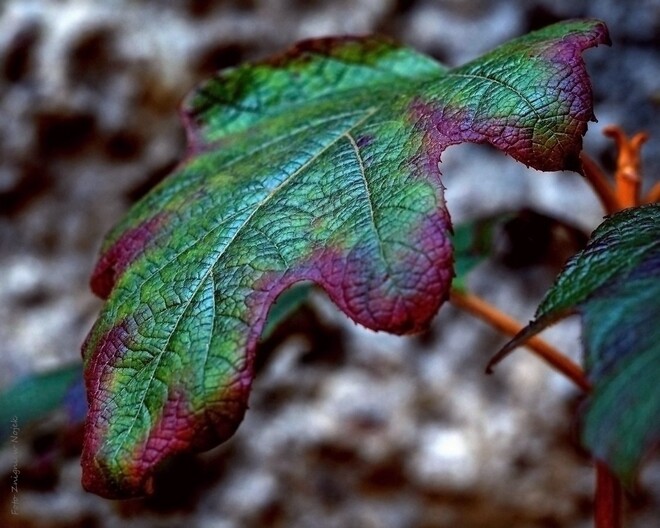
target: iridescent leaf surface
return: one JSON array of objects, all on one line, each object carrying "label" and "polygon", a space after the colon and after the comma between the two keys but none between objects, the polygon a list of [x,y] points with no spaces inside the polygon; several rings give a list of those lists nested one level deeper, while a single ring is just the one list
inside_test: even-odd
[{"label": "iridescent leaf surface", "polygon": [[377,38],[338,38],[305,42],[276,59],[223,72],[188,97],[183,113],[189,134],[189,154],[176,171],[144,198],[108,236],[92,280],[93,291],[109,299],[84,345],[85,375],[90,409],[82,458],[84,487],[109,498],[144,494],[155,466],[173,454],[211,448],[230,436],[243,418],[252,381],[254,354],[270,305],[287,286],[302,280],[317,283],[350,318],[370,328],[401,334],[424,330],[446,297],[452,277],[452,253],[448,235],[450,226],[437,164],[445,147],[462,142],[488,142],[526,164],[548,171],[575,167],[587,121],[593,118],[591,89],[580,52],[609,39],[604,25],[596,21],[571,21],[522,37],[460,68],[450,70],[414,51]]},{"label": "iridescent leaf surface", "polygon": [[594,387],[585,407],[582,430],[582,442],[596,457],[604,461],[627,483],[631,481],[643,456],[660,441],[660,279],[660,205],[656,204],[623,211],[610,217],[595,230],[587,247],[569,261],[538,309],[535,320],[502,350],[508,352],[556,320],[576,312],[582,316],[586,374]]}]

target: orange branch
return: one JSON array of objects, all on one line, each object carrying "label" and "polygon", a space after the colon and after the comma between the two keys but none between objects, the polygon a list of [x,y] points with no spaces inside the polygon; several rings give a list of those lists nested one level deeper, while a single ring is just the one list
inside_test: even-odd
[{"label": "orange branch", "polygon": [[[455,306],[468,312],[505,334],[514,336],[525,327],[514,319],[499,310],[474,294],[451,290],[450,299]],[[532,352],[570,379],[585,392],[589,391],[591,387],[582,370],[577,364],[550,345],[536,336],[525,342],[525,347],[529,348]]]},{"label": "orange branch", "polygon": [[648,140],[648,135],[642,131],[629,138],[621,128],[617,126],[609,126],[604,129],[604,134],[614,139],[618,149],[617,167],[615,177],[615,185],[617,201],[622,209],[637,206],[640,202],[641,177],[640,170],[641,147]]},{"label": "orange branch", "polygon": [[583,152],[580,157],[582,164],[584,175],[600,200],[607,214],[611,214],[621,209],[617,196],[613,187],[608,180],[603,171],[597,163],[585,153]]}]

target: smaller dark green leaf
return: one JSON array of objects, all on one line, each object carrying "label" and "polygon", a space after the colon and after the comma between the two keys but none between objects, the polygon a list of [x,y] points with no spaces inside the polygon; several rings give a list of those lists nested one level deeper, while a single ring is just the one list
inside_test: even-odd
[{"label": "smaller dark green leaf", "polygon": [[452,241],[454,249],[454,262],[455,276],[452,282],[452,288],[464,291],[467,290],[467,275],[479,264],[489,257],[494,252],[494,240],[496,235],[497,227],[512,218],[514,215],[506,213],[492,217],[465,222],[455,226]]},{"label": "smaller dark green leaf", "polygon": [[[76,391],[76,388],[82,389],[82,363],[63,367],[57,370],[45,373],[32,375],[22,379],[0,394],[0,442],[4,442],[11,434],[11,419],[15,416],[21,428],[42,419],[56,410],[63,408],[72,419],[82,421],[84,414],[77,412],[80,403],[85,403],[83,390]],[[82,402],[70,397],[77,393]]]},{"label": "smaller dark green leaf", "polygon": [[653,204],[623,211],[606,219],[594,232],[587,247],[568,262],[538,309],[535,320],[503,348],[495,357],[491,365],[552,323],[572,313],[579,313],[582,317],[585,354],[583,366],[594,389],[585,406],[581,434],[583,443],[597,458],[605,461],[624,482],[631,482],[642,459],[660,440],[660,205]]}]

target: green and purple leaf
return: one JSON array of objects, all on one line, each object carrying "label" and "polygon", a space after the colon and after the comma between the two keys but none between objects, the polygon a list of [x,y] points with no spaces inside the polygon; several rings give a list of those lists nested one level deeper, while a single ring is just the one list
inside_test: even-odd
[{"label": "green and purple leaf", "polygon": [[438,166],[444,148],[462,142],[488,142],[524,163],[543,170],[574,169],[588,121],[593,118],[591,89],[580,52],[608,40],[606,27],[598,21],[570,21],[524,36],[462,67],[450,70],[414,51],[377,38],[337,38],[305,42],[276,59],[225,71],[199,88],[186,100],[183,114],[188,130],[189,154],[176,171],[147,195],[107,237],[92,279],[92,289],[108,301],[83,346],[89,410],[82,461],[84,487],[103,496],[117,498],[143,495],[156,466],[174,454],[211,448],[231,436],[243,418],[252,381],[255,350],[271,304],[289,286],[300,281],[314,281],[354,321],[372,329],[402,334],[424,330],[447,296],[453,273],[449,223]]},{"label": "green and purple leaf", "polygon": [[595,457],[604,461],[625,482],[631,482],[643,457],[660,442],[660,205],[654,204],[623,211],[606,219],[594,232],[586,248],[570,259],[539,307],[534,321],[497,354],[498,360],[555,321],[573,313],[579,313],[582,317],[585,354],[584,361],[585,370],[593,389],[586,404],[582,427],[582,441]]}]

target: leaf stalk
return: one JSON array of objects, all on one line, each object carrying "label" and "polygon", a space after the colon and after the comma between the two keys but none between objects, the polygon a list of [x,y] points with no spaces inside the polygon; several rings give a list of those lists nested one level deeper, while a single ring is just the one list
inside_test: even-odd
[{"label": "leaf stalk", "polygon": [[601,203],[607,214],[612,214],[620,210],[619,200],[613,186],[612,186],[602,168],[588,155],[583,151],[580,156],[584,174]]},{"label": "leaf stalk", "polygon": [[[450,301],[457,307],[486,322],[493,327],[506,335],[516,336],[525,326],[481,298],[471,293],[463,292],[453,289],[450,294]],[[532,337],[524,345],[553,368],[567,377],[584,392],[589,392],[591,388],[590,384],[579,365],[543,340],[537,337]]]},{"label": "leaf stalk", "polygon": [[595,508],[594,517],[594,524],[595,528],[620,528],[623,526],[622,521],[622,491],[620,482],[603,462],[596,460],[595,466],[596,470]]}]

